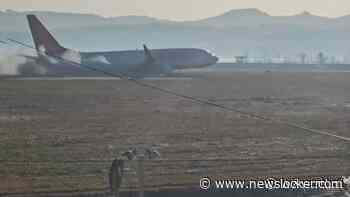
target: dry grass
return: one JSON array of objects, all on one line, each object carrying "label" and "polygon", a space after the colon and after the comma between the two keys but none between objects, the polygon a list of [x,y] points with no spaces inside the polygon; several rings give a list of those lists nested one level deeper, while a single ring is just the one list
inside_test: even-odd
[{"label": "dry grass", "polygon": [[[71,160],[108,159],[114,158],[121,152],[136,145],[155,145],[161,153],[163,159],[234,159],[230,161],[148,162],[145,168],[149,168],[147,182],[152,185],[177,184],[194,184],[203,176],[249,177],[264,176],[340,176],[350,172],[349,142],[309,133],[295,129],[258,120],[246,119],[234,113],[222,111],[211,107],[199,105],[186,100],[136,86],[128,82],[116,80],[56,81],[16,81],[9,80],[0,82],[0,160],[53,161]],[[350,119],[350,73],[218,73],[205,74],[191,80],[163,80],[147,82],[181,93],[208,99],[243,110],[254,112],[300,123],[315,128],[331,130],[340,135],[349,137]],[[23,164],[1,163],[0,174],[1,180],[7,183],[0,186],[0,192],[44,191],[66,189],[77,189],[106,186],[105,176],[107,172],[109,163],[95,164],[67,164],[55,162],[42,164],[30,163]],[[126,188],[134,183],[135,176],[131,173]]]}]

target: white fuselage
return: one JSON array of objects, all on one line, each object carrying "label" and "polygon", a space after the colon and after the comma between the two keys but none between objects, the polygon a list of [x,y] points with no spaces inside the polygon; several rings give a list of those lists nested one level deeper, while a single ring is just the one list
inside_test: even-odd
[{"label": "white fuselage", "polygon": [[90,66],[107,68],[108,69],[116,72],[120,72],[138,74],[143,75],[141,74],[150,75],[167,74],[177,69],[199,68],[204,67],[215,64],[218,60],[218,58],[206,51],[201,49],[195,49],[189,48],[183,49],[159,49],[149,50],[153,57],[155,62],[148,63],[144,50],[116,51],[110,52],[106,52],[80,53],[82,61],[82,63]]}]

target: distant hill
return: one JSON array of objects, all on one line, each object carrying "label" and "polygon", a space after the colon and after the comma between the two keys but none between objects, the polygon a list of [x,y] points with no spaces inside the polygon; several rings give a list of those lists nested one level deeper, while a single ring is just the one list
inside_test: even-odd
[{"label": "distant hill", "polygon": [[97,15],[33,11],[34,12],[20,12],[8,10],[0,13],[0,39],[10,37],[22,40],[31,43],[31,38],[25,16],[27,14],[35,14],[43,21],[62,44],[66,46],[85,51],[98,50],[116,50],[140,48],[144,42],[151,48],[176,47],[196,47],[209,49],[224,58],[231,58],[238,55],[281,57],[287,56],[296,57],[303,52],[314,57],[321,51],[329,56],[346,57],[350,57],[350,15],[337,18],[329,18],[317,16],[307,12],[289,16],[272,16],[257,9],[244,9],[240,10],[232,10],[217,16],[195,21],[178,22],[143,16],[102,17]]},{"label": "distant hill", "polygon": [[96,15],[82,14],[63,13],[51,12],[34,11],[30,12],[18,12],[10,10],[3,11],[5,12],[0,12],[0,30],[23,31],[27,30],[27,22],[25,16],[27,14],[34,14],[38,16],[42,21],[46,23],[49,28],[57,28],[78,27],[104,25],[110,24],[110,21],[106,20],[102,17]]},{"label": "distant hill", "polygon": [[61,13],[55,12],[42,11],[20,12],[11,10],[7,10],[0,13],[0,30],[15,31],[23,31],[27,30],[27,24],[25,16],[28,14],[34,14],[38,16],[49,28],[55,28],[53,29],[62,28],[73,28],[97,26],[116,25],[139,25],[157,23],[170,23],[170,21],[162,20],[145,16],[126,16],[106,18],[97,15],[87,14]]},{"label": "distant hill", "polygon": [[142,25],[156,23],[173,23],[172,21],[166,20],[162,20],[146,16],[122,16],[118,17],[115,17],[107,19],[108,20],[112,23],[114,24],[123,25]]},{"label": "distant hill", "polygon": [[333,27],[337,25],[341,25],[350,24],[350,15],[337,18],[330,18],[317,16],[305,11],[305,12],[296,15],[288,16],[272,16],[257,9],[242,9],[240,10],[232,10],[220,15],[195,21],[190,21],[178,22],[154,18],[146,16],[128,16],[112,17],[108,18],[90,14],[85,14],[63,13],[42,11],[20,12],[14,11],[12,10],[0,11],[0,30],[25,31],[27,26],[25,18],[25,14],[34,14],[41,18],[51,28],[72,28],[97,26],[120,25],[135,25],[158,24],[172,24],[195,25],[204,25],[214,27],[221,27],[225,28],[234,27],[250,27],[276,25],[299,25],[316,27],[320,27],[324,26]]},{"label": "distant hill", "polygon": [[224,14],[192,22],[197,24],[206,25],[219,27],[236,26],[254,26],[260,24],[266,23],[266,24],[271,22],[268,21],[272,18],[268,14],[261,11],[257,9],[245,9],[241,10],[232,10],[225,13]]},{"label": "distant hill", "polygon": [[244,9],[242,10],[232,10],[221,15],[201,20],[193,22],[195,23],[205,25],[220,27],[234,27],[238,26],[243,27],[259,26],[264,25],[303,25],[317,26],[325,24],[332,25],[332,23],[336,23],[338,19],[332,19],[324,17],[313,15],[308,12],[304,12],[296,15],[288,16],[271,16],[266,13],[261,11],[257,9]]}]

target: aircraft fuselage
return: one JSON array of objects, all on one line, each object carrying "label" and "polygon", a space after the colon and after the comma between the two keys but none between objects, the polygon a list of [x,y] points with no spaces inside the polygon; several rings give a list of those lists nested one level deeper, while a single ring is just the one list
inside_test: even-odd
[{"label": "aircraft fuselage", "polygon": [[206,50],[192,48],[158,49],[150,50],[144,45],[142,50],[113,51],[109,52],[80,52],[62,47],[35,15],[27,15],[28,21],[39,60],[36,62],[46,62],[48,66],[55,64],[66,64],[63,62],[72,62],[85,65],[99,69],[117,72],[122,72],[128,75],[135,76],[145,76],[169,74],[176,69],[199,68],[215,64],[219,59]]},{"label": "aircraft fuselage", "polygon": [[[145,52],[142,50],[116,51],[108,52],[104,52],[80,53],[82,63],[92,66],[103,66],[116,71],[132,73],[134,72],[136,73],[140,72],[145,73],[168,73],[174,70],[178,69],[199,68],[208,66],[216,63],[218,59],[213,55],[206,51],[201,49],[187,48],[175,48],[173,49],[155,49],[150,51],[155,61],[151,63],[147,63],[145,57]],[[146,65],[151,64],[153,65]]]}]

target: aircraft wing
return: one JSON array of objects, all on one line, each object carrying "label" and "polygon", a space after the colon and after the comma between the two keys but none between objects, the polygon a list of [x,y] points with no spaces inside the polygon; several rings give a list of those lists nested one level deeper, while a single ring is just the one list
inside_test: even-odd
[{"label": "aircraft wing", "polygon": [[152,53],[145,44],[143,46],[145,58],[143,62],[135,67],[129,70],[129,74],[133,75],[134,76],[148,76],[153,75],[158,76],[163,74],[167,74],[171,72],[171,71],[170,67],[166,65],[162,65],[157,62],[157,60]]},{"label": "aircraft wing", "polygon": [[145,59],[146,57],[145,62],[148,63],[153,63],[155,62],[155,58],[154,58],[146,45],[144,44],[143,46],[145,54]]}]

